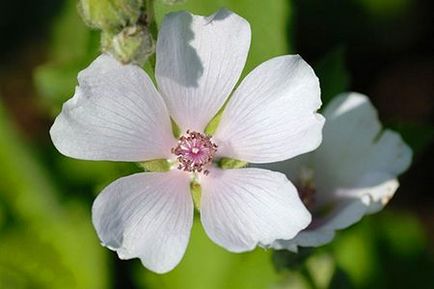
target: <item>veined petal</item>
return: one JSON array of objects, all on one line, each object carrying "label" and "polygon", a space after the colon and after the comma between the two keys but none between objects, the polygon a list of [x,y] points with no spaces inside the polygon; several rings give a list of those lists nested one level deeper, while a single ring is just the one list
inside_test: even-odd
[{"label": "veined petal", "polygon": [[316,247],[327,244],[334,238],[336,230],[346,228],[357,222],[366,214],[370,201],[370,196],[364,195],[365,196],[354,198],[348,198],[341,200],[325,219],[320,219],[318,220],[314,218],[313,222],[309,226],[309,227],[297,234],[295,238],[287,240],[278,240],[272,243],[272,247],[276,249],[287,249],[294,252],[297,252],[298,246],[305,247]]},{"label": "veined petal", "polygon": [[214,137],[219,146],[218,155],[255,163],[264,163],[281,161],[315,149],[321,143],[321,132],[324,121],[323,117],[315,112],[321,106],[319,82],[312,69],[299,55],[277,57],[265,62],[252,71],[243,81],[234,93],[226,107]]},{"label": "veined petal", "polygon": [[134,65],[123,65],[110,56],[106,55],[101,55],[87,68],[78,74],[78,85],[74,96],[63,105],[62,111],[56,119],[50,131],[52,140],[57,149],[63,154],[75,158],[93,160],[133,161],[141,161],[169,157],[171,148],[176,142],[171,132],[170,118],[163,100],[155,88],[152,82],[142,69]]},{"label": "veined petal", "polygon": [[383,130],[375,109],[366,96],[356,93],[346,93],[337,97],[326,107],[324,114],[327,120],[323,132],[323,141],[319,149],[309,154],[296,158],[296,162],[287,161],[280,164],[279,169],[287,174],[294,181],[300,178],[303,167],[311,168],[314,173],[312,181],[316,190],[314,198],[317,207],[334,205],[333,210],[320,217],[314,215],[312,223],[308,228],[301,232],[293,240],[277,241],[272,246],[276,248],[285,248],[292,250],[297,246],[318,246],[330,242],[333,238],[336,230],[345,228],[359,221],[364,215],[376,212],[382,209],[393,196],[399,185],[397,176],[408,168],[410,164],[412,153],[410,149],[403,141],[399,134],[389,130]]},{"label": "veined petal", "polygon": [[156,76],[160,91],[165,99],[173,118],[183,131],[189,129],[201,132],[212,118],[222,106],[238,80],[246,60],[250,43],[250,27],[247,21],[233,12],[223,9],[208,17],[193,15],[186,12],[171,13],[166,16],[160,29],[156,51],[157,58],[156,69]]},{"label": "veined petal", "polygon": [[121,259],[140,258],[144,266],[158,273],[164,273],[170,271],[179,263],[183,256],[187,246],[193,220],[193,204],[189,189],[190,180],[188,175],[176,170],[165,173],[141,173],[118,179],[103,190],[94,202],[92,210],[92,219],[98,235],[104,246],[116,251]]},{"label": "veined petal", "polygon": [[[372,188],[393,180],[408,168],[411,162],[412,151],[404,142],[398,133],[388,130],[383,130],[376,111],[366,96],[356,93],[346,93],[337,97],[326,107],[324,114],[327,120],[323,133],[323,142],[319,148],[314,154],[315,171],[319,173],[315,174],[317,189],[323,192],[329,192],[333,195],[336,190],[348,188]],[[391,196],[390,186],[384,186],[384,196]],[[317,197],[325,199],[330,198],[330,194],[323,193]],[[382,194],[377,191],[378,200]]]},{"label": "veined petal", "polygon": [[201,220],[206,232],[211,239],[219,245],[233,252],[241,252],[254,249],[257,244],[267,246],[277,239],[288,239],[293,237],[310,223],[311,216],[300,200],[295,188],[283,174],[266,170],[253,168],[222,170],[215,168],[210,171],[209,175],[201,180],[202,191],[201,206]]}]

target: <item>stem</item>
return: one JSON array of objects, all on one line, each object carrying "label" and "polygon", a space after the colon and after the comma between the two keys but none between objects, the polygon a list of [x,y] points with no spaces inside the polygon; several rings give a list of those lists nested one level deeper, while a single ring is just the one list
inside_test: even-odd
[{"label": "stem", "polygon": [[145,0],[144,15],[146,23],[145,24],[148,28],[154,40],[157,40],[158,34],[158,30],[155,18],[154,4],[154,0]]},{"label": "stem", "polygon": [[[155,18],[154,4],[154,0],[145,0],[145,4],[140,18],[139,19],[138,23],[143,26],[147,28],[152,37],[152,38],[155,42],[157,41],[158,33],[158,29],[157,24]],[[153,54],[149,56],[148,61],[153,73],[155,70],[156,60],[155,53],[153,53]]]}]

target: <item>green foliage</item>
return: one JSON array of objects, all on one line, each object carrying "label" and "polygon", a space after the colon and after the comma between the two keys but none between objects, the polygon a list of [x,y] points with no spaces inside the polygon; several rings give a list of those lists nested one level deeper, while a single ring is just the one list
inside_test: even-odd
[{"label": "green foliage", "polygon": [[60,204],[58,198],[59,193],[52,182],[52,178],[16,133],[13,126],[8,122],[8,116],[0,104],[0,130],[2,134],[0,141],[0,173],[1,177],[0,188],[0,202],[6,213],[6,220],[0,230],[0,287],[9,289],[22,288],[81,288],[98,289],[107,287],[107,264],[103,249],[100,246],[90,222],[89,210],[82,204],[73,202]]},{"label": "green foliage", "polygon": [[434,288],[434,280],[429,277],[434,270],[434,256],[426,251],[427,239],[419,220],[415,216],[402,212],[390,212],[385,211],[378,215],[368,217],[363,221],[352,228],[338,234],[338,238],[331,244],[335,256],[339,275],[334,277],[334,282],[351,283],[351,285],[343,288],[367,289],[372,288],[387,288],[404,289],[414,287],[420,289]]},{"label": "green foliage", "polygon": [[273,252],[273,260],[276,267],[287,280],[277,287],[281,289],[288,288],[321,289],[368,289],[372,288],[383,289],[388,288],[403,289],[415,287],[424,289],[434,288],[434,280],[430,279],[430,272],[434,272],[434,256],[426,252],[427,239],[419,220],[414,216],[401,212],[383,212],[377,216],[365,217],[363,221],[348,229],[339,231],[334,241],[328,245],[319,248],[311,249],[301,248],[299,254],[282,251]]},{"label": "green foliage", "polygon": [[[52,171],[47,172],[40,162],[12,129],[4,112],[0,110],[0,284],[0,288],[72,288],[101,289],[108,288],[106,250],[100,246],[90,222],[90,204],[78,198],[73,203],[67,194],[59,192],[54,183],[71,191],[77,188],[90,195],[117,178],[139,169],[133,165],[107,162],[92,162],[69,159],[52,150],[47,155],[54,163]],[[205,234],[199,221],[195,220],[190,244],[185,257],[174,271],[164,275],[150,273],[137,263],[134,280],[145,288],[173,289],[254,288],[296,289],[321,288],[339,289],[344,288],[366,289],[371,288],[434,288],[433,280],[429,278],[434,270],[434,258],[426,252],[427,244],[426,237],[418,220],[410,215],[384,212],[366,219],[352,228],[339,232],[335,241],[327,247],[296,255],[284,252],[274,253],[274,261],[279,271],[272,265],[271,252],[261,249],[242,254],[232,254],[212,243]],[[77,14],[75,1],[70,0],[54,25],[47,62],[35,71],[35,84],[43,102],[52,114],[57,114],[63,102],[73,94],[77,73],[89,64],[99,52],[99,35],[87,29]],[[156,18],[160,25],[166,12],[186,9],[196,14],[208,15],[223,7],[233,10],[247,19],[252,26],[252,44],[244,76],[261,62],[292,51],[287,39],[292,13],[290,1],[280,0],[267,1],[227,0],[206,1],[190,0],[185,3],[167,6],[161,1],[156,2]],[[350,78],[345,66],[345,48],[338,47],[325,56],[314,68],[321,81],[323,104],[349,88]],[[434,135],[432,127],[416,124],[391,125],[403,134],[405,140],[417,151],[422,150],[432,142]],[[225,168],[236,168],[246,166],[243,162],[224,158],[219,165]],[[148,170],[155,171],[166,167],[159,162],[146,163]],[[218,122],[218,114],[207,132],[214,132]],[[174,135],[180,136],[179,128],[173,124]],[[193,198],[198,199],[198,188],[193,188]],[[148,61],[145,67],[150,74],[153,69]],[[376,1],[360,0],[371,5]]]},{"label": "green foliage", "polygon": [[263,249],[258,249],[252,252],[240,254],[233,254],[214,244],[205,234],[199,220],[195,220],[193,227],[190,243],[185,256],[181,262],[172,272],[162,275],[151,273],[144,274],[143,269],[138,264],[137,271],[137,278],[144,288],[175,289],[219,289],[223,288],[228,289],[258,289],[269,288],[274,284],[278,282],[281,278],[275,271],[272,265],[270,257],[271,252]]},{"label": "green foliage", "polygon": [[68,0],[62,12],[54,23],[49,50],[49,54],[50,58],[48,62],[38,67],[34,73],[34,80],[37,91],[41,98],[42,102],[53,115],[57,114],[62,104],[73,95],[75,85],[77,84],[77,74],[97,56],[99,48],[99,37],[97,32],[88,29],[77,14],[76,1]]},{"label": "green foliage", "polygon": [[387,18],[396,16],[401,14],[405,12],[413,4],[411,0],[380,0],[382,1],[374,0],[356,0],[367,12],[373,16]]}]

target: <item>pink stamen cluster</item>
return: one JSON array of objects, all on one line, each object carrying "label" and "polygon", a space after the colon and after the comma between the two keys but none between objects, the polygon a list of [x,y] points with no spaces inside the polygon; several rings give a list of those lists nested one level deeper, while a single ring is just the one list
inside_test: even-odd
[{"label": "pink stamen cluster", "polygon": [[203,172],[206,176],[209,172],[204,168],[207,164],[211,163],[217,150],[217,145],[212,142],[210,137],[200,133],[192,131],[187,130],[187,133],[179,138],[178,145],[172,149],[172,153],[176,154],[179,163],[177,168],[184,171],[191,172]]}]

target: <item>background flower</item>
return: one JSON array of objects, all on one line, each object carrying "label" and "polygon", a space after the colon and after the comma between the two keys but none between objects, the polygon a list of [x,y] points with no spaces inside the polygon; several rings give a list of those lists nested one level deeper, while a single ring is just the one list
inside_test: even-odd
[{"label": "background flower", "polygon": [[273,247],[280,249],[284,248],[297,251],[297,246],[306,247],[324,245],[333,239],[336,230],[345,228],[360,220],[363,215],[376,212],[382,209],[390,200],[399,186],[397,176],[405,171],[411,163],[412,151],[404,142],[399,134],[387,129],[383,129],[377,115],[377,111],[366,96],[356,93],[346,93],[336,97],[324,110],[324,115],[326,119],[322,144],[317,150],[311,153],[283,163],[272,165],[273,169],[284,171],[290,180],[294,181],[299,191],[300,196],[312,214],[314,219],[307,229],[301,232],[292,240],[274,242]]}]

